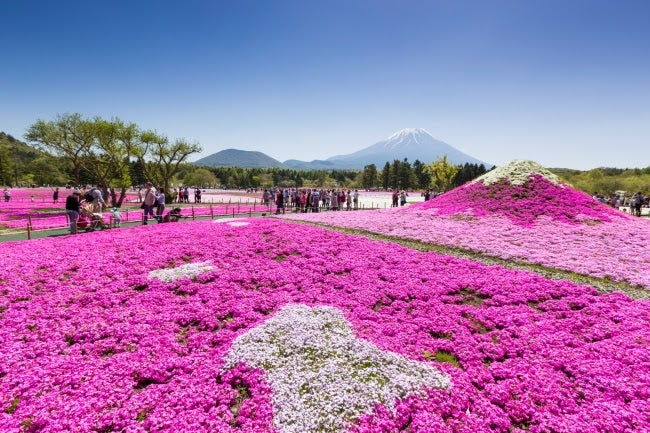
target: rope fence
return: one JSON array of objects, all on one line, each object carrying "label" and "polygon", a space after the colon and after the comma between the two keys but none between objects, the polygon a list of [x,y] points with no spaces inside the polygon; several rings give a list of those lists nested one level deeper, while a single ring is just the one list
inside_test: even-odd
[{"label": "rope fence", "polygon": [[[184,220],[211,219],[226,217],[248,217],[274,214],[277,208],[276,204],[267,204],[259,203],[254,199],[252,205],[249,200],[245,202],[228,200],[229,201],[211,202],[206,206],[196,206],[182,207],[182,204],[174,203],[167,205],[160,217],[162,218],[167,212],[176,207],[181,207],[181,217],[180,221]],[[0,242],[2,237],[19,235],[23,232],[28,240],[32,239],[35,235],[64,230],[69,230],[70,224],[68,215],[64,211],[60,214],[36,214],[11,220],[12,227],[0,230]],[[144,211],[140,209],[126,209],[120,212],[120,223],[131,226],[144,223]],[[95,221],[91,219],[88,223],[92,229],[110,229],[116,226],[112,213],[109,211],[102,214],[102,219]],[[368,210],[380,208],[380,203],[371,203],[370,206],[361,205],[355,210]],[[285,212],[300,212],[298,208],[288,204],[285,208]],[[89,227],[78,223],[76,232],[81,233]],[[319,212],[330,210],[321,203],[319,207]],[[383,208],[387,207],[385,202]]]}]

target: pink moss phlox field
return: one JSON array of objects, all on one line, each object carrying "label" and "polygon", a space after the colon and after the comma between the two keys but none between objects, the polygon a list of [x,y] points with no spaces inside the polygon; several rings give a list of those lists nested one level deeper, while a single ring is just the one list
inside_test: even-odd
[{"label": "pink moss phlox field", "polygon": [[587,195],[568,186],[558,186],[535,174],[524,186],[512,185],[506,180],[487,186],[480,182],[466,184],[426,202],[403,208],[363,212],[337,212],[289,215],[285,217],[362,230],[480,252],[505,259],[515,259],[595,277],[627,282],[650,289],[650,249],[642,247],[650,244],[650,221],[621,212],[596,201]]},{"label": "pink moss phlox field", "polygon": [[[350,432],[545,432],[650,432],[650,302],[634,301],[621,294],[598,295],[594,289],[564,281],[550,281],[537,275],[406,248],[304,225],[269,219],[250,219],[245,227],[207,221],[183,223],[182,234],[163,225],[91,233],[80,236],[0,244],[3,263],[0,273],[0,431],[164,432],[277,432],[273,419],[272,392],[261,371],[242,365],[223,371],[224,358],[236,337],[261,324],[286,304],[327,305],[342,311],[358,337],[413,360],[427,362],[451,376],[451,390],[430,390],[396,403],[393,412],[380,405],[348,426]],[[147,278],[150,271],[209,262],[213,269],[193,277],[167,282]]]}]

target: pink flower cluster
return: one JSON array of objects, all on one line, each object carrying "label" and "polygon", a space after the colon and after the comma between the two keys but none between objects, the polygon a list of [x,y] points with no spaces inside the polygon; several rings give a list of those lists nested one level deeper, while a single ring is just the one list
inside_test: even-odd
[{"label": "pink flower cluster", "polygon": [[485,186],[482,182],[469,183],[426,202],[404,208],[358,213],[327,213],[292,215],[285,217],[362,230],[474,251],[506,259],[514,259],[600,278],[608,278],[650,288],[650,250],[642,246],[650,244],[650,222],[613,209],[570,187],[556,185],[535,174],[525,185],[512,185],[506,180]]},{"label": "pink flower cluster", "polygon": [[[182,236],[162,225],[0,245],[4,263],[0,271],[0,431],[121,431],[274,432],[272,394],[263,370],[242,365],[224,370],[224,359],[236,337],[265,322],[282,307],[290,303],[334,307],[343,312],[357,337],[413,360],[430,363],[450,376],[453,386],[449,391],[433,389],[396,403],[393,411],[381,406],[349,424],[349,432],[633,432],[650,431],[650,302],[634,301],[621,294],[599,295],[594,289],[564,281],[552,281],[528,272],[514,271],[442,255],[414,251],[391,244],[284,221],[251,218],[248,225],[215,224],[209,221],[186,223]],[[210,261],[212,269],[193,277],[166,282],[147,277],[151,271]]]}]

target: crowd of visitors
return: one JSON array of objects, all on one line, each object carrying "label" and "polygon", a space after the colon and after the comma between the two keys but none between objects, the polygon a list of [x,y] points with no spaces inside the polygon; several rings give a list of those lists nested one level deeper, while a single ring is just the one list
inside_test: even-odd
[{"label": "crowd of visitors", "polygon": [[641,216],[641,210],[643,206],[647,207],[649,204],[650,196],[644,196],[642,192],[638,192],[630,196],[626,196],[624,192],[616,192],[611,194],[607,197],[597,192],[595,192],[593,196],[594,199],[617,209],[624,208],[625,211],[629,208],[630,213],[637,216]]},{"label": "crowd of visitors", "polygon": [[298,212],[318,212],[325,209],[336,211],[341,210],[357,210],[359,207],[359,190],[302,188],[272,188],[264,190],[261,199],[263,205],[267,206],[276,205],[276,214],[285,213],[286,209],[292,210]]},{"label": "crowd of visitors", "polygon": [[[93,228],[93,220],[97,223],[101,222],[100,227],[104,227],[102,212],[108,208],[108,196],[102,184],[93,187],[81,188],[74,188],[71,193],[66,199],[65,210],[69,220],[71,234],[77,233],[79,228]],[[143,211],[142,223],[146,226],[151,219],[159,223],[166,222],[177,222],[180,218],[184,218],[181,214],[181,209],[177,207],[164,214],[166,198],[163,187],[155,188],[151,182],[147,182],[143,188],[138,188],[138,200]],[[113,227],[121,227],[122,216],[118,208],[114,207],[109,210]],[[58,200],[58,187],[53,194],[53,200]]]}]

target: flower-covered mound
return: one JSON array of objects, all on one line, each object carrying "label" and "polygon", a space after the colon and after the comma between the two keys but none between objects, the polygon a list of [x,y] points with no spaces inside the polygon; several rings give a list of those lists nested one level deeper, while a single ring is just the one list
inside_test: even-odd
[{"label": "flower-covered mound", "polygon": [[478,217],[493,216],[508,218],[515,225],[529,228],[537,224],[540,217],[567,224],[589,225],[616,220],[628,221],[631,217],[597,201],[586,194],[566,185],[559,183],[559,179],[541,167],[531,162],[514,161],[480,177],[475,181],[454,189],[427,202],[410,207],[408,211],[413,212],[429,210],[440,216],[459,215]]},{"label": "flower-covered mound", "polygon": [[526,169],[532,171],[533,163],[514,163],[501,170],[496,169],[478,181],[466,184],[426,202],[404,208],[358,213],[327,213],[286,215],[282,218],[290,218],[418,240],[445,246],[469,250],[506,259],[514,259],[600,278],[605,278],[650,288],[650,249],[641,247],[650,244],[650,222],[613,209],[568,186],[554,183],[556,179],[548,176],[540,166],[530,173],[526,182],[521,181]]},{"label": "flower-covered mound", "polygon": [[[641,432],[650,430],[650,302],[634,301],[621,294],[599,295],[593,288],[432,253],[414,251],[391,244],[278,220],[254,219],[244,228],[208,222],[186,222],[182,236],[168,224],[0,245],[3,261],[0,277],[0,431],[161,432],[278,432],[275,418],[301,398],[288,390],[277,401],[270,374],[252,360],[227,364],[239,338],[264,325],[290,303],[316,308],[331,307],[341,312],[357,338],[406,359],[424,363],[447,375],[454,386],[444,390],[426,386],[398,401],[377,401],[371,412],[348,420],[347,428],[320,431],[379,432]],[[148,278],[149,272],[209,261],[213,270],[168,282]],[[327,396],[313,392],[314,407],[333,405]],[[302,348],[321,347],[325,342],[307,340]]]},{"label": "flower-covered mound", "polygon": [[393,410],[395,400],[404,398],[410,394],[421,394],[420,390],[424,388],[446,388],[450,386],[450,380],[428,364],[409,360],[397,354],[383,351],[370,343],[356,338],[348,322],[340,311],[331,307],[311,307],[291,304],[283,307],[277,314],[262,325],[239,336],[227,356],[225,368],[231,368],[242,362],[250,366],[264,370],[273,393],[273,405],[275,409],[274,423],[283,433],[298,433],[314,431],[342,431],[347,421],[371,412],[378,402]]}]

